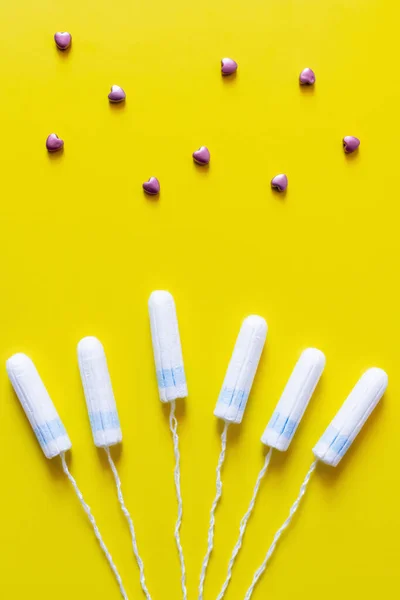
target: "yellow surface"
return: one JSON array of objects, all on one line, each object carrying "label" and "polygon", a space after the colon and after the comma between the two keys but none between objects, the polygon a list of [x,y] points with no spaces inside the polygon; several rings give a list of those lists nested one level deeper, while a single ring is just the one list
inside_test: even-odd
[{"label": "yellow surface", "polygon": [[[147,300],[152,289],[169,289],[176,298],[190,395],[179,415],[184,505],[182,539],[186,555],[189,599],[195,598],[214,486],[220,429],[212,413],[241,321],[249,312],[264,315],[270,325],[267,344],[242,426],[230,435],[224,477],[224,496],[217,515],[215,544],[204,599],[215,599],[264,454],[259,439],[301,349],[313,344],[328,356],[325,374],[288,454],[275,456],[261,492],[226,600],[241,600],[279,525],[285,517],[313,456],[310,450],[362,372],[373,364],[388,370],[390,384],[383,402],[338,469],[319,468],[292,530],[287,533],[253,599],[318,599],[395,597],[399,589],[399,452],[400,384],[398,349],[400,326],[398,270],[400,213],[396,182],[399,149],[398,4],[392,0],[301,0],[202,0],[198,2],[151,0],[4,1],[0,13],[2,70],[1,117],[1,227],[0,361],[21,350],[33,357],[73,441],[70,466],[92,508],[132,599],[141,597],[128,531],[117,504],[112,478],[101,453],[93,446],[77,367],[76,344],[83,335],[97,335],[105,345],[124,434],[124,445],[117,461],[132,514],[153,600],[180,598],[179,566],[173,536],[176,508],[173,483],[173,457],[167,414],[158,400],[148,322]],[[46,462],[2,370],[0,377],[1,456],[0,597],[9,599],[118,599],[118,589],[76,499],[57,462]],[[161,179],[162,193],[157,202],[144,197],[140,184],[153,174]],[[287,172],[290,186],[285,199],[271,192],[268,181],[278,172]],[[52,36],[59,29],[73,32],[73,47],[67,55],[56,50]],[[65,153],[52,157],[45,151],[45,136],[54,131],[65,140]],[[236,79],[221,79],[219,61],[222,56],[232,56],[240,63]],[[191,152],[206,143],[212,154],[210,169],[200,169],[192,163]],[[106,97],[112,84],[120,84],[128,93],[125,107],[110,106]],[[346,158],[340,142],[347,133],[361,138],[359,155]],[[307,65],[318,75],[315,90],[299,89],[298,74]]]}]

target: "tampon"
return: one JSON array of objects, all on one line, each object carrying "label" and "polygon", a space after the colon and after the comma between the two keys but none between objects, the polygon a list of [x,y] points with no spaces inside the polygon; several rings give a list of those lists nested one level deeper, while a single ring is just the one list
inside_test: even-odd
[{"label": "tampon", "polygon": [[319,460],[329,465],[336,466],[350,446],[387,388],[388,382],[388,376],[384,371],[378,368],[371,368],[361,377],[321,438],[313,449],[315,457],[301,485],[298,496],[290,509],[288,516],[276,533],[261,565],[254,574],[252,582],[245,595],[244,600],[250,600],[256,586],[267,567],[269,561],[283,533],[290,525],[307,490],[309,482],[316,469]]},{"label": "tampon", "polygon": [[178,424],[175,414],[176,405],[175,400],[179,398],[185,398],[188,394],[176,311],[174,299],[168,291],[152,291],[148,302],[153,349],[160,399],[163,403],[170,402],[170,410],[169,425],[172,435],[175,461],[174,478],[178,509],[178,513],[174,533],[181,569],[181,586],[183,600],[187,600],[186,577],[186,571],[183,550],[180,538],[180,530],[182,522],[183,508],[180,480],[180,462],[179,439],[177,430]]},{"label": "tampon", "polygon": [[71,443],[54,405],[34,364],[30,358],[24,354],[18,353],[9,358],[6,363],[7,373],[18,398],[27,416],[46,457],[50,458],[60,456],[62,467],[76,494],[82,507],[92,526],[95,535],[115,577],[124,600],[128,600],[120,575],[104,542],[94,517],[79,488],[75,479],[69,471],[65,456],[65,452],[71,448]]},{"label": "tampon", "polygon": [[288,381],[276,408],[261,438],[262,443],[278,450],[283,451],[287,450],[307,407],[312,395],[325,367],[325,356],[320,350],[313,348],[309,348],[303,351]]},{"label": "tampon", "polygon": [[207,549],[202,564],[198,592],[198,600],[203,600],[204,586],[208,565],[214,544],[215,520],[215,515],[222,493],[222,485],[221,472],[225,460],[228,426],[232,423],[241,423],[267,335],[267,323],[263,317],[256,315],[251,315],[244,319],[235,344],[233,352],[214,412],[215,416],[223,420],[225,424],[221,434],[221,449],[216,470],[216,493],[211,507],[207,541]]},{"label": "tampon", "polygon": [[91,336],[81,339],[78,345],[78,361],[94,442],[97,447],[108,447],[120,443],[122,439],[122,434],[104,349],[101,343],[97,338]]},{"label": "tampon", "polygon": [[6,368],[10,381],[46,457],[50,459],[70,449],[72,445],[64,426],[32,360],[26,354],[18,353],[9,358],[6,362]]},{"label": "tampon", "polygon": [[271,419],[261,438],[262,443],[269,447],[269,451],[265,456],[264,463],[259,473],[248,508],[240,522],[238,539],[233,549],[228,565],[226,577],[219,594],[216,600],[222,600],[226,592],[230,582],[234,565],[242,545],[247,525],[253,511],[262,480],[268,468],[271,459],[272,449],[287,450],[323,371],[325,364],[325,356],[319,349],[309,348],[302,352],[288,381]]},{"label": "tampon", "polygon": [[267,324],[264,318],[256,315],[251,315],[244,319],[232,355],[214,413],[215,416],[222,419],[228,423],[241,423],[250,392],[267,335]]},{"label": "tampon", "polygon": [[371,368],[364,373],[355,386],[325,432],[316,445],[313,450],[315,457],[327,465],[336,466],[345,454],[384,393],[388,384],[388,375],[380,368]]},{"label": "tampon", "polygon": [[185,398],[188,394],[177,318],[174,300],[171,294],[166,291],[153,291],[149,299],[149,313],[154,356],[160,399],[163,402],[170,402],[179,398]]},{"label": "tampon", "polygon": [[118,471],[111,454],[109,447],[122,442],[122,435],[110,376],[103,346],[97,338],[90,336],[80,340],[77,350],[79,367],[95,446],[104,448],[115,481],[119,503],[122,511],[127,521],[131,536],[133,552],[139,569],[141,587],[147,599],[152,600],[146,585],[143,561],[139,553],[133,520],[125,503],[122,491],[122,485]]}]

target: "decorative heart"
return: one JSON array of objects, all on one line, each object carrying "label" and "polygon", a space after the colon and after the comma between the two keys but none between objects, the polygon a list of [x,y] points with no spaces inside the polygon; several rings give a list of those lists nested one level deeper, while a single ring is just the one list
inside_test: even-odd
[{"label": "decorative heart", "polygon": [[223,58],[221,61],[221,71],[223,75],[230,75],[236,72],[238,65],[233,59],[229,58]]},{"label": "decorative heart", "polygon": [[160,185],[159,180],[155,177],[150,177],[150,179],[142,184],[143,189],[147,194],[152,195],[157,195],[160,191]]},{"label": "decorative heart", "polygon": [[60,138],[54,133],[52,133],[47,137],[46,142],[46,147],[49,152],[55,152],[62,149],[64,145],[64,141]]},{"label": "decorative heart", "polygon": [[72,37],[70,33],[66,32],[56,32],[54,36],[54,39],[57,46],[60,50],[65,50],[70,46],[72,41]]},{"label": "decorative heart", "polygon": [[360,145],[360,141],[357,137],[351,136],[345,136],[343,139],[343,145],[345,153],[351,153],[357,150]]},{"label": "decorative heart", "polygon": [[284,174],[277,174],[271,181],[271,187],[276,190],[280,192],[284,192],[287,188],[288,184],[288,179],[286,175]]},{"label": "decorative heart", "polygon": [[207,147],[203,146],[202,146],[192,154],[194,161],[198,164],[203,166],[207,165],[210,161],[210,153]]},{"label": "decorative heart", "polygon": [[299,80],[301,85],[312,85],[315,83],[316,79],[315,74],[312,69],[308,68],[306,68],[300,73]]},{"label": "decorative heart", "polygon": [[110,102],[115,103],[121,102],[125,100],[126,96],[125,92],[124,91],[121,87],[117,85],[113,85],[109,94],[108,93],[108,98]]}]

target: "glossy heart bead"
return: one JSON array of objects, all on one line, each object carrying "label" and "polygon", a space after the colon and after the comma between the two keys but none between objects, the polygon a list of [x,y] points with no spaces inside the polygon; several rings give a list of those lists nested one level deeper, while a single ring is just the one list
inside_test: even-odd
[{"label": "glossy heart bead", "polygon": [[286,175],[284,174],[277,174],[271,181],[271,187],[276,190],[280,192],[284,192],[287,188],[288,184],[288,179]]},{"label": "glossy heart bead", "polygon": [[66,32],[56,32],[54,35],[54,39],[57,46],[60,50],[66,50],[70,46],[72,41],[72,37],[70,33]]},{"label": "glossy heart bead", "polygon": [[143,189],[147,194],[151,195],[155,195],[159,193],[160,191],[160,185],[159,180],[155,177],[150,177],[150,179],[142,184]]},{"label": "glossy heart bead", "polygon": [[300,73],[299,80],[299,81],[301,85],[312,85],[315,83],[316,79],[315,74],[312,69],[308,68],[306,68]]},{"label": "glossy heart bead", "polygon": [[343,146],[345,153],[351,153],[358,149],[360,145],[360,141],[357,137],[351,136],[345,136],[343,139]]},{"label": "glossy heart bead", "polygon": [[202,146],[192,154],[194,160],[197,164],[202,165],[207,165],[210,161],[210,153],[207,147],[203,146]]},{"label": "glossy heart bead", "polygon": [[46,149],[50,152],[55,152],[62,149],[64,145],[64,141],[58,137],[54,132],[47,137],[46,142]]},{"label": "glossy heart bead", "polygon": [[221,61],[221,69],[222,75],[230,75],[236,72],[238,65],[233,59],[229,58],[223,58]]},{"label": "glossy heart bead", "polygon": [[117,85],[113,85],[109,94],[108,93],[108,98],[110,102],[114,103],[118,103],[124,101],[126,97],[126,95],[124,91],[121,87]]}]

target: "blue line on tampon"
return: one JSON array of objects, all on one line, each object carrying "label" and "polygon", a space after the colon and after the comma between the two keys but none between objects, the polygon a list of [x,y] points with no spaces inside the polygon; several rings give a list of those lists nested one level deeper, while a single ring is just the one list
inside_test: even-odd
[{"label": "blue line on tampon", "polygon": [[232,405],[243,411],[249,395],[247,391],[241,389],[223,388],[220,393],[218,400],[218,404],[219,403],[230,406]]},{"label": "blue line on tampon", "polygon": [[120,424],[118,414],[116,411],[103,412],[99,412],[91,413],[89,415],[91,426],[93,432],[103,431],[113,429],[120,429]]},{"label": "blue line on tampon", "polygon": [[345,435],[340,435],[338,430],[330,425],[321,438],[321,442],[325,443],[332,450],[337,454],[343,456],[346,452],[351,444],[349,437]]},{"label": "blue line on tampon", "polygon": [[54,419],[56,420],[45,422],[43,425],[37,426],[34,429],[35,434],[42,448],[46,447],[50,442],[60,437],[66,436],[66,431],[60,419]]},{"label": "blue line on tampon", "polygon": [[172,369],[165,369],[157,371],[157,375],[158,387],[161,389],[173,387],[176,387],[180,385],[185,385],[186,381],[185,373],[183,366],[179,366]]},{"label": "blue line on tampon", "polygon": [[280,414],[279,412],[275,411],[268,425],[268,428],[285,437],[286,438],[290,439],[293,435],[298,425],[298,421],[295,420]]}]

